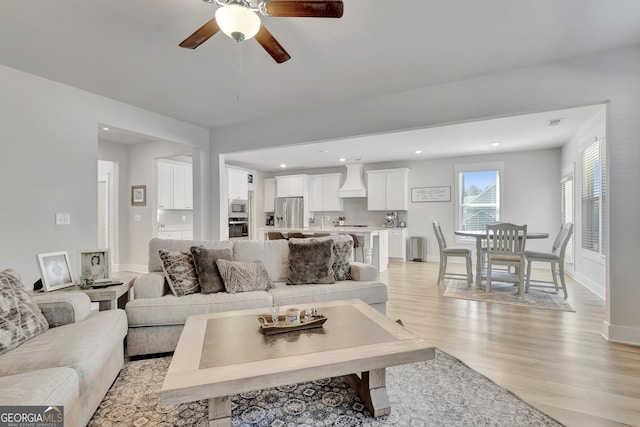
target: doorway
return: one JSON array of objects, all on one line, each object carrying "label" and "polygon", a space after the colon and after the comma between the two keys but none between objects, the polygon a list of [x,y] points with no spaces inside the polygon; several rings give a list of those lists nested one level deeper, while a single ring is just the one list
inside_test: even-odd
[{"label": "doorway", "polygon": [[117,192],[116,177],[117,164],[115,162],[99,160],[98,165],[97,193],[98,197],[98,214],[97,218],[98,230],[97,242],[100,249],[111,249],[112,261],[115,265],[118,259],[118,254],[116,238],[117,220],[115,215],[116,209]]}]

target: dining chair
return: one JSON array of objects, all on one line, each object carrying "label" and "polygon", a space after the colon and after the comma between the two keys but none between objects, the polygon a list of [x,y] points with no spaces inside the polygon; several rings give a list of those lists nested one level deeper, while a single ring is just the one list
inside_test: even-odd
[{"label": "dining chair", "polygon": [[495,278],[496,281],[517,283],[520,295],[523,295],[525,290],[524,276],[525,264],[525,250],[527,225],[520,226],[510,223],[495,223],[486,225],[487,264],[486,293],[488,295],[491,289],[493,276],[494,265],[508,268],[515,267],[516,270],[514,275],[507,271],[502,271]]},{"label": "dining chair", "polygon": [[[562,226],[553,244],[551,252],[545,252],[525,251],[525,256],[527,264],[526,279],[526,291],[528,291],[530,286],[545,288],[555,288],[556,294],[559,290],[558,281],[558,276],[564,293],[564,299],[568,296],[565,282],[564,271],[564,262],[566,249],[572,234],[573,228],[573,223],[565,223]],[[552,281],[538,280],[534,280],[535,284],[531,284],[531,267],[533,262],[545,262],[550,264]],[[553,286],[544,285],[553,283]]]},{"label": "dining chair", "polygon": [[288,232],[287,234],[287,238],[306,238],[311,236],[298,232]]},{"label": "dining chair", "polygon": [[361,248],[362,262],[365,262],[365,259],[364,244],[361,244],[359,240],[357,235],[353,234],[348,234],[352,237],[353,241],[354,253],[354,261],[357,261],[357,250],[359,247]]},{"label": "dining chair", "polygon": [[[447,247],[447,244],[439,222],[437,221],[433,221],[433,227],[438,243],[440,255],[440,261],[438,278],[437,283],[440,284],[443,279],[457,279],[463,277],[465,277],[469,287],[470,287],[473,279],[471,256],[471,250],[466,248],[451,248]],[[447,263],[449,257],[464,257],[466,262],[466,274],[458,273],[447,273]]]}]

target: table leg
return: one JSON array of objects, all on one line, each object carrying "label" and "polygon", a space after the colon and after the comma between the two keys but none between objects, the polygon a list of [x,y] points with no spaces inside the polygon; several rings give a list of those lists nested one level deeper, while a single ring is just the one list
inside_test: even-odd
[{"label": "table leg", "polygon": [[109,300],[105,301],[99,301],[99,311],[103,311],[115,309],[116,307],[116,301],[114,300]]},{"label": "table leg", "polygon": [[360,397],[364,404],[374,417],[380,417],[391,413],[391,407],[389,398],[386,389],[386,368],[363,372],[361,378],[354,374],[345,377]]},{"label": "table leg", "polygon": [[476,286],[479,288],[481,285],[481,281],[482,261],[481,251],[482,247],[482,242],[483,238],[481,237],[476,237],[476,251],[477,255],[476,266]]},{"label": "table leg", "polygon": [[209,398],[209,427],[231,427],[231,400],[228,396]]}]

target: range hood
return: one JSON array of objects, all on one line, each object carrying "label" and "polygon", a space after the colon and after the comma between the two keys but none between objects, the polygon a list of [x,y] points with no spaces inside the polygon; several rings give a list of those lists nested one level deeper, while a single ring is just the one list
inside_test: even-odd
[{"label": "range hood", "polygon": [[367,197],[367,191],[364,182],[364,172],[363,174],[364,165],[360,164],[346,164],[347,172],[346,179],[339,191],[339,198],[344,198]]}]

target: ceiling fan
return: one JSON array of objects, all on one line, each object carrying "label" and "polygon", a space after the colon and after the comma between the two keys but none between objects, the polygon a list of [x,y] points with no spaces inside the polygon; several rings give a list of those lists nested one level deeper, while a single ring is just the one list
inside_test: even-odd
[{"label": "ceiling fan", "polygon": [[208,3],[216,3],[218,7],[214,18],[210,20],[179,44],[183,48],[195,49],[220,30],[238,42],[252,38],[255,38],[258,42],[277,63],[283,63],[291,58],[285,50],[261,22],[257,12],[264,16],[279,17],[303,17],[340,18],[343,14],[343,0],[202,0]]}]

